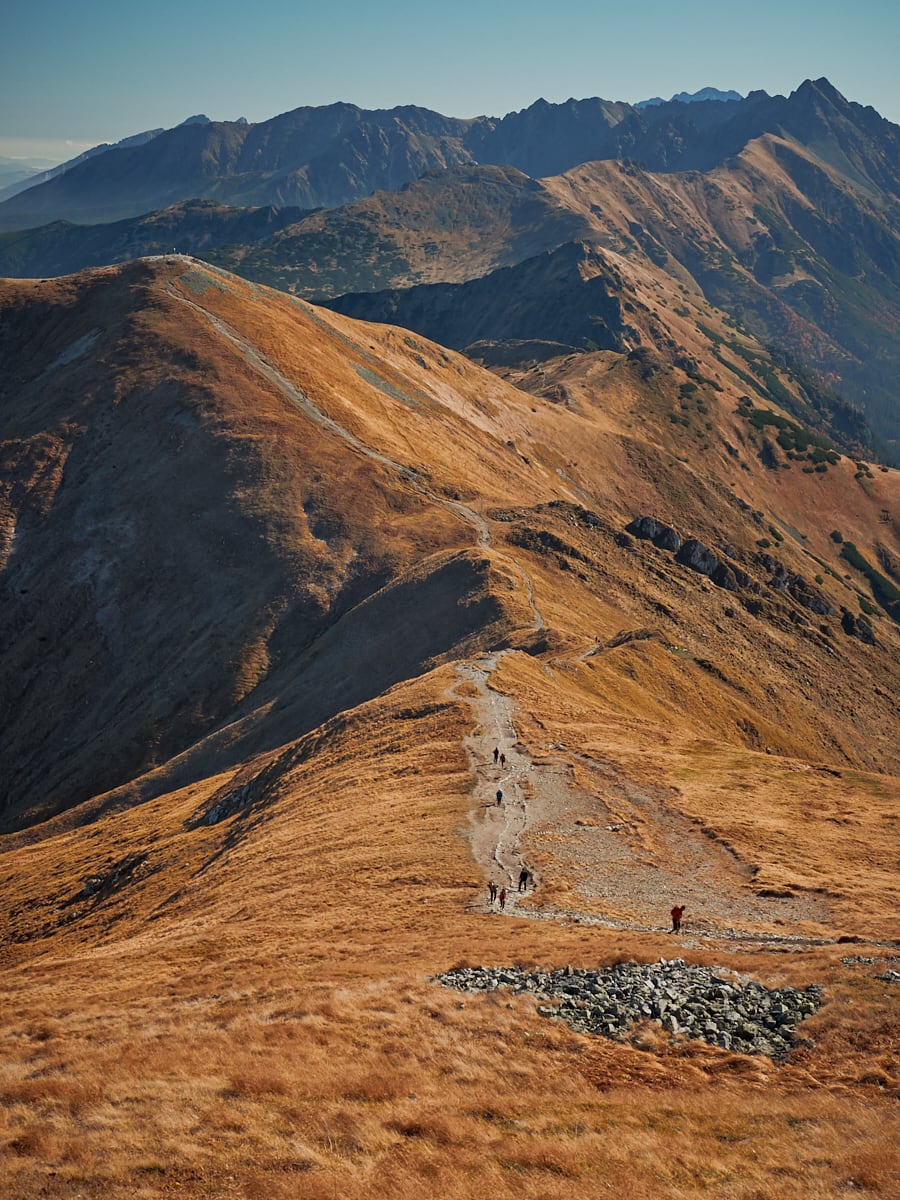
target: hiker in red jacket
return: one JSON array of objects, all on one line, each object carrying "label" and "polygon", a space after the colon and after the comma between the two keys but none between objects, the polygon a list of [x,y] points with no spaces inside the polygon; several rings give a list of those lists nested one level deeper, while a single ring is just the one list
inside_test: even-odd
[{"label": "hiker in red jacket", "polygon": [[505,887],[500,890],[498,899],[500,908],[502,911],[505,907],[507,896],[507,891]]},{"label": "hiker in red jacket", "polygon": [[679,932],[681,928],[681,922],[686,906],[682,905],[676,905],[671,909],[672,929],[670,932]]}]

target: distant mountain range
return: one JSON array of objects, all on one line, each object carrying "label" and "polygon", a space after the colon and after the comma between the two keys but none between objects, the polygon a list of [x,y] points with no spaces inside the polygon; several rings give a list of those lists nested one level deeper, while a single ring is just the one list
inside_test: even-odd
[{"label": "distant mountain range", "polygon": [[[153,131],[97,151],[0,205],[0,275],[43,277],[175,250],[205,258],[251,279],[374,320],[395,322],[489,360],[564,347],[580,350],[615,344],[627,352],[640,342],[665,355],[677,355],[686,315],[707,324],[710,304],[757,337],[790,368],[804,370],[832,416],[844,404],[853,442],[893,462],[900,461],[900,423],[895,384],[900,368],[900,128],[845,98],[826,80],[807,81],[788,97],[704,91],[634,106],[595,99],[552,105],[543,100],[501,119],[454,120],[418,107],[368,112],[347,104],[298,109],[258,125],[193,117],[172,131]],[[635,319],[644,310],[657,312],[653,321]],[[641,290],[652,278],[656,300]]]},{"label": "distant mountain range", "polygon": [[143,145],[165,131],[161,127],[127,137],[114,144],[102,143],[89,149],[69,160],[43,169],[36,168],[25,174],[20,173],[18,178],[11,178],[0,190],[0,200],[4,201],[28,189],[50,181],[107,151],[118,148],[128,148]]},{"label": "distant mountain range", "polygon": [[[706,101],[718,101],[725,102],[742,100],[743,96],[738,92],[733,90],[723,91],[709,86],[692,93],[680,92],[670,97],[670,102],[691,103]],[[662,97],[654,97],[636,103],[635,108],[642,108],[661,105],[667,103]]]},{"label": "distant mountain range", "polygon": [[0,155],[0,199],[12,195],[38,181],[38,177],[52,165],[50,161],[27,158],[10,158]]},{"label": "distant mountain range", "polygon": [[865,172],[895,177],[900,148],[896,129],[870,109],[847,102],[826,80],[805,83],[788,98],[756,92],[732,104],[717,100],[671,101],[640,108],[599,99],[573,100],[554,105],[540,99],[528,108],[501,118],[460,120],[412,106],[368,111],[346,103],[294,110],[262,123],[190,121],[133,145],[122,145],[97,153],[0,204],[0,230],[22,229],[62,219],[91,223],[119,220],[196,197],[234,205],[293,205],[305,208],[340,206],[382,188],[395,189],[429,171],[470,163],[508,165],[536,178],[557,174],[583,162],[613,158],[629,159],[655,171],[708,170],[744,148],[748,141],[767,132],[806,141],[822,132],[831,149],[840,150],[840,130],[814,128],[816,105],[825,105],[870,139],[890,142],[896,154],[882,161],[882,148],[868,159]]}]

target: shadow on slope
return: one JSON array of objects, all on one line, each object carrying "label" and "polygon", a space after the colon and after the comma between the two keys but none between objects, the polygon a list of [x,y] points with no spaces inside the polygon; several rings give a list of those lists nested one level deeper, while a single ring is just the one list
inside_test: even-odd
[{"label": "shadow on slope", "polygon": [[487,343],[500,343],[511,349],[515,343],[553,343],[556,354],[578,349],[622,349],[626,330],[620,297],[622,282],[609,262],[580,243],[570,243],[510,267],[505,267],[476,280],[458,284],[443,283],[371,293],[358,293],[323,302],[324,306],[356,319],[398,324],[453,349],[466,350],[477,345],[478,357],[485,357]]},{"label": "shadow on slope", "polygon": [[[302,635],[302,628],[286,626],[279,634],[278,665],[238,707],[230,719],[155,770],[65,812],[46,826],[46,833],[81,824],[107,812],[134,805],[231,768],[256,755],[276,749],[323,725],[331,718],[380,695],[398,683],[415,678],[438,663],[510,644],[517,630],[531,629],[531,611],[517,578],[481,551],[448,551],[435,554],[351,609],[303,650],[292,650],[291,640]],[[20,826],[46,815],[39,811],[25,814]]]}]

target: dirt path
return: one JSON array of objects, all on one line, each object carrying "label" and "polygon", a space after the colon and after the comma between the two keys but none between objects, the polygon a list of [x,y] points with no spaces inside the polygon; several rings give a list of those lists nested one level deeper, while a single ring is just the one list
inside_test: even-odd
[{"label": "dirt path", "polygon": [[[481,911],[491,911],[486,885],[489,878],[508,889],[506,911],[532,919],[577,922],[635,931],[660,932],[669,930],[668,910],[677,902],[687,906],[685,929],[678,944],[685,947],[710,939],[739,942],[745,945],[811,945],[831,940],[802,932],[806,922],[825,923],[829,913],[823,899],[812,896],[762,897],[752,889],[752,869],[674,806],[667,790],[641,787],[622,777],[614,767],[564,747],[552,747],[546,757],[532,758],[516,734],[513,700],[490,687],[491,676],[504,652],[457,664],[459,682],[449,691],[473,705],[474,724],[466,744],[475,780],[470,825],[472,852],[484,875],[485,887],[474,903]],[[534,886],[520,896],[516,884],[523,866],[534,873]],[[493,763],[494,746],[507,757],[505,767]],[[576,761],[587,786],[577,784],[573,769]],[[504,795],[500,804],[495,801],[498,787]]]},{"label": "dirt path", "polygon": [[[488,687],[488,680],[503,652],[499,652],[477,661],[456,664],[460,682],[473,685],[477,694],[473,699],[471,686],[465,690],[465,699],[474,704],[477,723],[465,743],[473,766],[476,782],[473,794],[474,806],[470,816],[470,834],[475,857],[489,878],[508,890],[507,910],[513,909],[518,899],[517,883],[520,870],[524,864],[521,842],[528,822],[527,794],[530,790],[531,759],[524,748],[519,746],[513,719],[513,705],[510,698]],[[504,757],[506,763],[494,762],[495,747]],[[503,795],[498,803],[497,791]],[[455,687],[451,692],[460,695]]]}]

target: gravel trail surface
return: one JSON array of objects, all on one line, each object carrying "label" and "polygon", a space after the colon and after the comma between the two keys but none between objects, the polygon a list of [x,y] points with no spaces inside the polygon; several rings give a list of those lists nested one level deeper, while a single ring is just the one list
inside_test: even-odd
[{"label": "gravel trail surface", "polygon": [[[507,888],[506,912],[533,919],[577,922],[637,931],[658,932],[670,930],[669,911],[675,902],[686,906],[683,930],[675,939],[681,947],[710,939],[759,944],[826,944],[829,940],[802,926],[828,922],[828,908],[820,896],[764,896],[753,890],[753,870],[701,826],[679,811],[668,789],[640,786],[622,776],[616,767],[557,744],[543,755],[535,758],[517,737],[513,700],[491,686],[491,676],[504,652],[457,664],[460,683],[453,691],[473,706],[473,729],[466,742],[474,779],[470,832],[473,854],[484,875],[485,887],[474,903],[485,912],[497,908],[488,901],[487,880]],[[565,904],[541,894],[548,884],[563,882],[567,889]],[[521,869],[527,868],[534,876],[524,894],[516,890]],[[590,784],[582,787],[573,776],[575,762]],[[504,766],[493,763],[494,746],[507,758]]]}]

